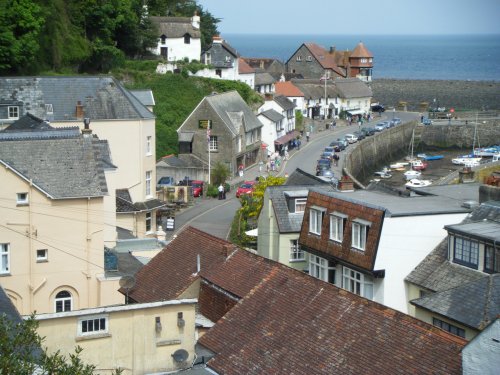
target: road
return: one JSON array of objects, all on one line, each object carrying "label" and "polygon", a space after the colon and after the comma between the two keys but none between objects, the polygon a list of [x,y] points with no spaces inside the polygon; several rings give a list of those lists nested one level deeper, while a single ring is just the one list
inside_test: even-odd
[{"label": "road", "polygon": [[[178,213],[175,218],[175,230],[167,233],[167,240],[186,227],[191,226],[224,239],[228,238],[230,227],[236,211],[241,207],[239,199],[235,199],[235,191],[231,191],[227,196],[227,200],[221,200],[209,198],[196,198],[193,206]],[[314,175],[315,173],[316,162],[324,148],[328,146],[330,142],[346,134],[358,130],[358,124],[349,126],[338,126],[332,129],[313,132],[309,142],[303,142],[300,150],[293,152],[281,171],[279,175],[291,174],[297,167]],[[416,119],[419,114],[403,112],[387,112],[380,117],[376,117],[369,123],[363,126],[374,126],[378,122],[390,119],[394,116],[401,118],[403,122]],[[251,180],[262,173],[255,167],[245,171],[245,179]],[[332,167],[336,177],[340,177],[344,151],[340,153],[339,167]],[[317,129],[321,126],[324,130],[324,122],[315,124]],[[348,146],[355,147],[355,145]]]}]

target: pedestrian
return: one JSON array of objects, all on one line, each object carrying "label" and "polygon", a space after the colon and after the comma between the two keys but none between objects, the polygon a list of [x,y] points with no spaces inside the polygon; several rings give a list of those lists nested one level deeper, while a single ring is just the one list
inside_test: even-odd
[{"label": "pedestrian", "polygon": [[297,143],[298,150],[300,150],[301,142],[300,138],[299,140],[298,138]]},{"label": "pedestrian", "polygon": [[334,166],[338,166],[338,163],[339,157],[335,152],[334,156],[333,154]]},{"label": "pedestrian", "polygon": [[310,137],[310,133],[308,130],[306,133],[306,138],[307,142],[308,142]]},{"label": "pedestrian", "polygon": [[222,200],[224,196],[224,190],[225,190],[222,184],[223,183],[221,183],[218,188],[218,191],[219,195],[218,193],[219,200]]}]

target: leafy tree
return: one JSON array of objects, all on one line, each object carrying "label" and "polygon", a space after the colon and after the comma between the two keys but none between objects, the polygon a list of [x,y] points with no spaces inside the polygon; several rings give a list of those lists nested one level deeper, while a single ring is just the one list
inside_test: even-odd
[{"label": "leafy tree", "polygon": [[231,174],[229,169],[227,165],[226,165],[222,162],[218,161],[211,169],[211,180],[215,186],[219,186],[221,184],[225,184],[226,180],[230,177]]},{"label": "leafy tree", "polygon": [[[44,339],[39,336],[36,331],[38,324],[33,315],[26,320],[21,320],[18,324],[3,314],[0,317],[0,374],[21,375],[37,373],[46,374],[71,375],[77,374],[82,375],[93,375],[96,365],[84,364],[80,357],[83,348],[77,346],[74,353],[67,358],[58,351],[50,355],[46,350],[41,349]],[[123,370],[117,369],[114,374],[121,374]]]},{"label": "leafy tree", "polygon": [[45,21],[41,15],[41,8],[34,1],[28,0],[0,0],[0,73],[24,73],[29,72],[34,68],[37,54],[39,50],[38,40],[41,29]]}]

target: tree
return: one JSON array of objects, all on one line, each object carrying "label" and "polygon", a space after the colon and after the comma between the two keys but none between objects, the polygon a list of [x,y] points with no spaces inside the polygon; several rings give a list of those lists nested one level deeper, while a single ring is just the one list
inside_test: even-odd
[{"label": "tree", "polygon": [[29,72],[34,68],[36,59],[39,49],[39,35],[42,27],[45,21],[41,13],[41,8],[34,2],[30,0],[0,0],[0,73],[18,73]]},{"label": "tree", "polygon": [[215,163],[211,170],[211,180],[213,184],[217,186],[221,184],[224,184],[231,174],[229,168],[223,163],[219,161],[219,162]]},{"label": "tree", "polygon": [[[16,322],[3,314],[0,317],[0,374],[21,375],[37,373],[44,374],[72,375],[76,374],[83,375],[93,375],[96,367],[97,366],[83,363],[80,357],[82,349],[77,346],[74,354],[70,354],[68,359],[58,351],[50,355],[46,350],[41,349],[44,339],[39,336],[36,331],[38,324],[33,315],[27,319]],[[123,370],[117,369],[114,374],[121,374]]]}]

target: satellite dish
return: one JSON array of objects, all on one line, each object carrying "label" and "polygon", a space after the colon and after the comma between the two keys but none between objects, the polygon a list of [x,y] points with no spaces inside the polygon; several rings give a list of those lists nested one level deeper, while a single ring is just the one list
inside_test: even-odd
[{"label": "satellite dish", "polygon": [[129,291],[135,284],[135,277],[131,275],[124,275],[119,281],[119,283],[120,287],[124,289],[126,293],[126,300],[125,302],[127,305],[128,301],[128,295]]},{"label": "satellite dish", "polygon": [[182,362],[186,361],[189,355],[189,354],[186,350],[182,349],[179,349],[173,353],[172,356],[176,362]]}]

